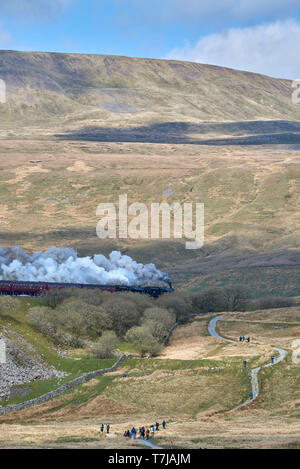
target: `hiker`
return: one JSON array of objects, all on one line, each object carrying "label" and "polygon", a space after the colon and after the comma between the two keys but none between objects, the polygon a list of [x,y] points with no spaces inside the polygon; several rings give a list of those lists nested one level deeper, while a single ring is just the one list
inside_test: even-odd
[{"label": "hiker", "polygon": [[243,361],[244,367],[245,370],[246,368],[247,363],[246,360]]},{"label": "hiker", "polygon": [[248,343],[250,343],[250,337],[248,337],[247,340]]},{"label": "hiker", "polygon": [[243,341],[245,341],[245,336],[243,336]]},{"label": "hiker", "polygon": [[136,439],[136,430],[134,426],[131,430],[131,435],[133,439]]},{"label": "hiker", "polygon": [[150,434],[150,432],[148,428],[146,430],[146,438],[148,441]]},{"label": "hiker", "polygon": [[107,434],[109,434],[110,429],[110,425],[108,424],[107,423],[106,430],[107,430]]},{"label": "hiker", "polygon": [[250,400],[254,399],[253,398],[253,394],[251,391],[249,394]]},{"label": "hiker", "polygon": [[127,376],[127,374],[125,372],[123,375],[123,378],[126,378]]},{"label": "hiker", "polygon": [[163,429],[167,428],[166,427],[166,423],[164,419],[162,423]]},{"label": "hiker", "polygon": [[154,427],[154,425],[151,425],[150,429],[151,431],[151,436],[153,439],[154,435],[154,430],[155,432]]},{"label": "hiker", "polygon": [[159,424],[157,421],[155,425],[156,427],[156,431],[159,431]]},{"label": "hiker", "polygon": [[141,436],[144,440],[145,436],[145,430],[146,432],[144,425],[141,429]]},{"label": "hiker", "polygon": [[274,361],[274,356],[272,356],[271,358],[271,362],[273,365]]},{"label": "hiker", "polygon": [[100,430],[102,434],[104,430],[104,424],[102,423],[100,427]]},{"label": "hiker", "polygon": [[242,336],[240,336],[239,339],[240,342],[242,342]]}]

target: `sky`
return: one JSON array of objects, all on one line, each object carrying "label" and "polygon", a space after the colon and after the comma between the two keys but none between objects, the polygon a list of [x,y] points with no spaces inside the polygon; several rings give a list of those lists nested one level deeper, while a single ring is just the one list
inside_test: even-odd
[{"label": "sky", "polygon": [[8,49],[24,51],[36,51],[105,54],[184,60],[217,65],[266,74],[272,76],[293,79],[300,79],[300,0],[123,0],[0,0],[0,49]]}]

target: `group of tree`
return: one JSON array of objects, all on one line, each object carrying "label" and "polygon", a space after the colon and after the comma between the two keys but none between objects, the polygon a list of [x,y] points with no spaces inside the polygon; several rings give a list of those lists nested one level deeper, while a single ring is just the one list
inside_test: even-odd
[{"label": "group of tree", "polygon": [[94,355],[99,358],[107,358],[113,356],[113,351],[121,341],[130,342],[143,357],[147,354],[158,354],[166,337],[175,323],[183,322],[192,314],[202,314],[210,312],[235,311],[244,311],[250,303],[256,305],[257,309],[290,306],[294,304],[292,299],[280,297],[267,297],[255,301],[251,300],[251,293],[247,288],[240,286],[235,287],[225,287],[211,288],[195,294],[184,292],[175,292],[162,295],[157,300],[148,296],[129,292],[110,293],[103,291],[83,289],[63,289],[49,291],[44,297],[44,306],[35,307],[30,310],[28,318],[31,325],[57,343],[76,347],[81,346],[88,341],[92,341]]}]

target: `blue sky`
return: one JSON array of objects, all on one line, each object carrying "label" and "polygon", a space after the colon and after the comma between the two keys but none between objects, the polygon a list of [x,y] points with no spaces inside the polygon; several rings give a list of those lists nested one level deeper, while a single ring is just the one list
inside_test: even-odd
[{"label": "blue sky", "polygon": [[248,70],[291,79],[300,77],[300,0],[154,0],[148,1],[132,0],[0,0],[0,48],[28,51],[44,51],[123,55],[141,57],[166,58],[210,63]]}]

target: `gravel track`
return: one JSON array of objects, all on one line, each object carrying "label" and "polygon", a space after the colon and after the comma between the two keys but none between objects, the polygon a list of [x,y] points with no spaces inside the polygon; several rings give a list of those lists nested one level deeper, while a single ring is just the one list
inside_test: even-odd
[{"label": "gravel track", "polygon": [[[253,398],[252,399],[248,398],[246,401],[239,405],[228,411],[230,413],[253,402],[259,395],[258,373],[262,367],[264,368],[272,366],[277,364],[283,360],[287,354],[287,351],[274,346],[273,348],[280,354],[276,358],[275,356],[273,363],[271,362],[260,367],[253,368],[250,373]],[[216,331],[216,325],[217,321],[221,319],[223,315],[218,315],[209,322],[208,331],[211,336],[233,343],[234,341],[230,339],[220,336]]]}]

